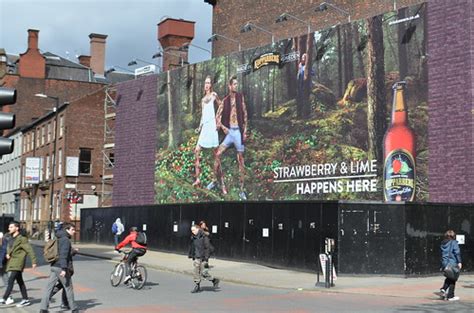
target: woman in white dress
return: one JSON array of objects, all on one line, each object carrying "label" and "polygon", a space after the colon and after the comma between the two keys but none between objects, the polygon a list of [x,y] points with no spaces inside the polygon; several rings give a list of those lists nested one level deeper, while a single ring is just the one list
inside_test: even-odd
[{"label": "woman in white dress", "polygon": [[201,101],[202,114],[200,124],[196,131],[199,135],[199,136],[195,150],[195,180],[192,186],[197,186],[201,184],[200,177],[201,168],[200,165],[200,153],[203,148],[217,148],[219,144],[218,139],[218,135],[216,123],[215,108],[215,103],[219,104],[220,102],[217,94],[213,90],[211,76],[206,76],[204,84],[204,90],[205,94]]}]

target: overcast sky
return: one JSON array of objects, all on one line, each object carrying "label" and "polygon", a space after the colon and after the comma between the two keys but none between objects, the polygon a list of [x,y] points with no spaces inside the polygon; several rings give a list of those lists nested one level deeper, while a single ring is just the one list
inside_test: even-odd
[{"label": "overcast sky", "polygon": [[[191,43],[210,50],[212,46],[206,41],[212,35],[212,6],[201,0],[0,0],[0,48],[4,48],[9,54],[19,54],[25,52],[27,48],[27,29],[39,29],[39,48],[44,52],[48,51],[76,61],[76,55],[90,55],[89,33],[98,33],[108,35],[106,46],[106,67],[117,66],[134,69],[126,66],[132,58],[139,58],[150,62],[161,63],[161,59],[154,59],[150,58],[160,47],[157,37],[157,24],[163,17],[182,18],[188,20],[195,21],[195,38]],[[190,64],[209,59],[211,55],[206,51],[191,47],[189,53]],[[138,65],[145,66],[145,62]]]}]

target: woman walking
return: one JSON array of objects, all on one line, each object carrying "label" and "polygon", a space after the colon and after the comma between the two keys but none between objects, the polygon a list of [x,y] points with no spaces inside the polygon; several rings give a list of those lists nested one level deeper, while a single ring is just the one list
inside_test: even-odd
[{"label": "woman walking", "polygon": [[[462,267],[460,250],[459,245],[456,239],[456,233],[452,230],[448,230],[445,234],[442,242],[440,247],[441,251],[441,270],[446,273],[447,270],[451,272],[453,267],[455,271],[460,271]],[[446,277],[443,285],[440,291],[439,295],[443,298],[449,301],[456,301],[460,298],[454,295],[455,285],[458,278],[447,277],[451,275],[445,274]]]}]

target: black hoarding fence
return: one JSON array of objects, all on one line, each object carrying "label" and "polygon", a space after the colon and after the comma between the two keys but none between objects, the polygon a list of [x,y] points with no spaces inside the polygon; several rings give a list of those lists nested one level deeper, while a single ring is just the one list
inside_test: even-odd
[{"label": "black hoarding fence", "polygon": [[150,249],[186,254],[189,247],[191,225],[205,219],[210,232],[216,257],[253,262],[275,266],[313,271],[319,270],[319,255],[325,252],[325,238],[334,238],[336,242],[332,256],[332,261],[338,273],[351,274],[377,274],[414,275],[438,273],[440,256],[439,247],[445,231],[453,228],[465,241],[461,246],[463,261],[463,270],[472,271],[474,254],[471,226],[474,222],[473,205],[363,202],[300,201],[299,202],[226,202],[199,204],[178,204],[131,207],[96,208],[81,210],[81,238],[83,242],[107,244],[113,245],[112,225],[117,218],[121,218],[126,230],[122,240],[130,227],[135,226],[146,231]]}]

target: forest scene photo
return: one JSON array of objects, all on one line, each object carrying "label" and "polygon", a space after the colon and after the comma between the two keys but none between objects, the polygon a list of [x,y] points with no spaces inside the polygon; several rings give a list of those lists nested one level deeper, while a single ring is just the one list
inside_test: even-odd
[{"label": "forest scene photo", "polygon": [[157,103],[158,113],[155,172],[155,203],[177,203],[210,201],[345,200],[383,200],[384,152],[384,137],[391,124],[394,95],[393,85],[403,80],[404,103],[408,114],[407,123],[415,135],[414,165],[416,169],[414,201],[428,200],[427,92],[428,82],[425,33],[426,29],[425,6],[421,4],[365,19],[337,25],[324,30],[303,34],[265,46],[254,48],[159,74]]}]

